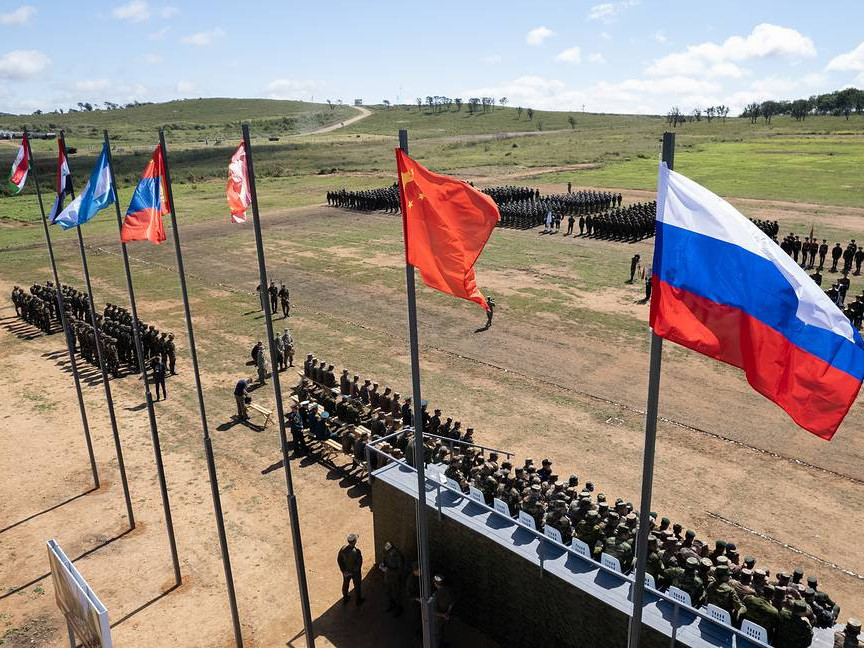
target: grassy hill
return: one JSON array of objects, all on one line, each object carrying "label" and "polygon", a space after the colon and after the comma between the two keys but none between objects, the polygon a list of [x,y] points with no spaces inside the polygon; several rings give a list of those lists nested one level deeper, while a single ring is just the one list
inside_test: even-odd
[{"label": "grassy hill", "polygon": [[[485,184],[535,184],[548,183],[645,189],[654,188],[660,136],[668,126],[662,117],[538,111],[529,119],[526,111],[497,107],[492,111],[471,113],[467,109],[437,112],[415,106],[371,107],[372,115],[342,129],[315,135],[303,134],[357,115],[353,108],[270,100],[202,99],[147,105],[118,110],[56,115],[0,117],[0,128],[66,129],[68,144],[79,150],[69,161],[78,187],[82,185],[101,146],[101,128],[111,130],[121,202],[128,197],[155,144],[157,127],[165,126],[178,204],[199,219],[224,217],[224,182],[228,158],[240,139],[240,123],[251,123],[262,207],[288,207],[322,202],[327,189],[376,187],[393,182],[393,154],[399,128],[408,128],[411,154],[430,168]],[[725,196],[860,206],[864,195],[864,115],[854,115],[848,120],[841,117],[809,117],[803,122],[778,116],[769,124],[739,119],[690,122],[678,127],[676,168]],[[34,224],[39,220],[32,182],[21,196],[0,198],[0,223]],[[36,140],[33,144],[37,168],[47,194],[52,192],[56,143]],[[0,228],[0,245],[38,238],[39,233]],[[0,167],[9,168],[18,142],[0,142]]]}]

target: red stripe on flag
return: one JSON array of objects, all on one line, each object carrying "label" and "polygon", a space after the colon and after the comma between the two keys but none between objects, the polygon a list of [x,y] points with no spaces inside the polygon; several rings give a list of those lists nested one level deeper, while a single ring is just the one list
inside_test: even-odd
[{"label": "red stripe on flag", "polygon": [[852,376],[792,344],[780,333],[738,309],[717,303],[668,284],[653,275],[650,324],[656,334],[698,352],[744,370],[748,381],[753,388],[778,405],[801,427],[826,440],[831,439],[857,396],[861,383]]}]

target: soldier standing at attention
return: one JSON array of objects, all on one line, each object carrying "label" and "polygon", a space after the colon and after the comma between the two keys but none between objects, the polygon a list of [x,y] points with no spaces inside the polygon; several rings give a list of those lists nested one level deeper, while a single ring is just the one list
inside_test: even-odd
[{"label": "soldier standing at attention", "polygon": [[828,250],[827,240],[823,238],[822,244],[818,247],[819,255],[819,269],[822,270],[824,266],[825,257],[826,257]]},{"label": "soldier standing at attention", "polygon": [[290,303],[289,299],[290,295],[288,289],[283,282],[278,292],[278,296],[280,301],[283,314],[283,318],[287,318],[290,313]]},{"label": "soldier standing at attention", "polygon": [[[571,235],[573,232],[575,221],[575,216],[571,213],[568,218],[568,224],[567,235]],[[864,252],[862,252],[862,257],[864,257]]]},{"label": "soldier standing at attention", "polygon": [[275,281],[271,281],[270,285],[267,291],[270,297],[271,313],[275,314],[277,311],[277,304],[278,290]]},{"label": "soldier standing at attention", "polygon": [[152,358],[151,366],[153,374],[153,380],[155,385],[157,398],[155,399],[159,401],[160,387],[161,389],[162,397],[167,400],[167,394],[165,386],[165,367],[160,357],[157,355]]},{"label": "soldier standing at attention", "polygon": [[384,574],[384,578],[387,592],[388,602],[387,612],[395,609],[395,614],[398,618],[403,613],[401,580],[404,567],[404,558],[402,554],[391,542],[387,541],[384,546],[384,555],[379,567]]},{"label": "soldier standing at attention", "polygon": [[629,283],[633,283],[637,268],[639,264],[640,258],[640,254],[635,254],[631,259],[630,270],[630,274]]},{"label": "soldier standing at attention", "polygon": [[434,590],[434,609],[437,631],[438,647],[443,644],[446,625],[450,618],[455,601],[448,588],[445,586],[443,577],[437,574],[433,579]]},{"label": "soldier standing at attention", "polygon": [[491,296],[488,296],[486,300],[487,301],[488,309],[486,313],[487,317],[487,321],[485,326],[483,330],[488,330],[491,326],[493,318],[495,306],[495,302]]},{"label": "soldier standing at attention", "polygon": [[348,591],[349,585],[353,580],[354,589],[356,593],[356,605],[361,605],[364,601],[362,594],[361,569],[362,569],[362,552],[356,546],[357,538],[356,534],[352,533],[347,536],[347,544],[340,549],[337,556],[337,562],[343,578],[342,588],[343,604],[347,604],[350,598]]},{"label": "soldier standing at attention", "polygon": [[169,333],[165,345],[166,353],[168,360],[168,369],[172,375],[176,375],[175,367],[176,361],[176,350],[173,333]]},{"label": "soldier standing at attention", "polygon": [[843,254],[843,250],[842,246],[837,242],[831,251],[832,261],[832,266],[830,270],[832,272],[837,272],[837,265],[840,259]]}]

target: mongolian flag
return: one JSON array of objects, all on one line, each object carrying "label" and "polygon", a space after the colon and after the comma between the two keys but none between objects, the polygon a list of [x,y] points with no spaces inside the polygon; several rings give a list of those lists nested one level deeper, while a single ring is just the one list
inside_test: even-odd
[{"label": "mongolian flag", "polygon": [[162,216],[170,212],[165,183],[165,171],[161,145],[156,147],[152,158],[145,169],[134,193],[123,222],[121,233],[121,241],[125,243],[137,240],[149,240],[155,244],[161,244],[166,238]]},{"label": "mongolian flag", "polygon": [[396,152],[406,254],[406,262],[418,268],[425,285],[454,296],[475,302],[488,311],[489,307],[483,295],[477,287],[473,267],[500,218],[498,208],[492,199],[465,182],[431,172],[407,156],[400,148]]},{"label": "mongolian flag", "polygon": [[13,163],[8,182],[8,188],[13,195],[20,193],[25,184],[29,169],[29,150],[27,134],[25,133],[22,138],[22,142],[20,146],[15,160]]},{"label": "mongolian flag", "polygon": [[59,147],[56,181],[56,197],[49,216],[49,222],[53,224],[58,216],[63,210],[64,201],[66,196],[71,193],[71,177],[64,145],[62,140],[58,140],[58,149]]},{"label": "mongolian flag", "polygon": [[232,157],[228,169],[228,178],[226,190],[227,200],[231,213],[232,222],[241,223],[246,222],[246,210],[251,204],[251,194],[248,175],[248,167],[246,161],[246,151],[242,142]]}]

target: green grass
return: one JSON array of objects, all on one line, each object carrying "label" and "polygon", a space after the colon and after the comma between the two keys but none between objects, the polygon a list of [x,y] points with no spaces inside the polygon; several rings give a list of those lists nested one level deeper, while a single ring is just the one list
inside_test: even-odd
[{"label": "green grass", "polygon": [[[532,120],[510,107],[472,114],[466,108],[436,113],[415,107],[373,108],[373,115],[346,128],[322,135],[292,135],[357,114],[352,108],[268,100],[205,99],[180,101],[113,111],[1,118],[0,127],[68,128],[68,143],[79,150],[69,161],[78,189],[82,187],[100,149],[99,133],[104,126],[120,137],[113,147],[122,209],[127,205],[132,190],[155,145],[157,126],[170,126],[166,133],[177,207],[184,222],[226,218],[224,191],[227,162],[240,139],[240,122],[251,121],[260,206],[265,210],[322,203],[327,189],[359,189],[386,185],[394,179],[394,149],[398,128],[408,128],[412,155],[431,168],[461,177],[472,177],[482,184],[549,184],[654,189],[660,136],[667,126],[661,117],[573,113],[575,128],[570,129],[568,112],[537,111]],[[684,124],[677,129],[676,168],[724,196],[810,202],[828,205],[859,205],[864,191],[864,180],[860,172],[864,158],[864,115],[850,118],[812,117],[803,122],[778,117],[769,125],[738,119]],[[21,196],[0,197],[0,248],[36,242],[42,237],[32,179]],[[52,198],[56,142],[33,141],[34,154],[47,208]],[[8,168],[17,149],[14,141],[0,143],[0,168]],[[113,215],[103,214],[87,228],[97,235],[112,230]],[[280,134],[280,141],[268,141],[268,134]]]}]

